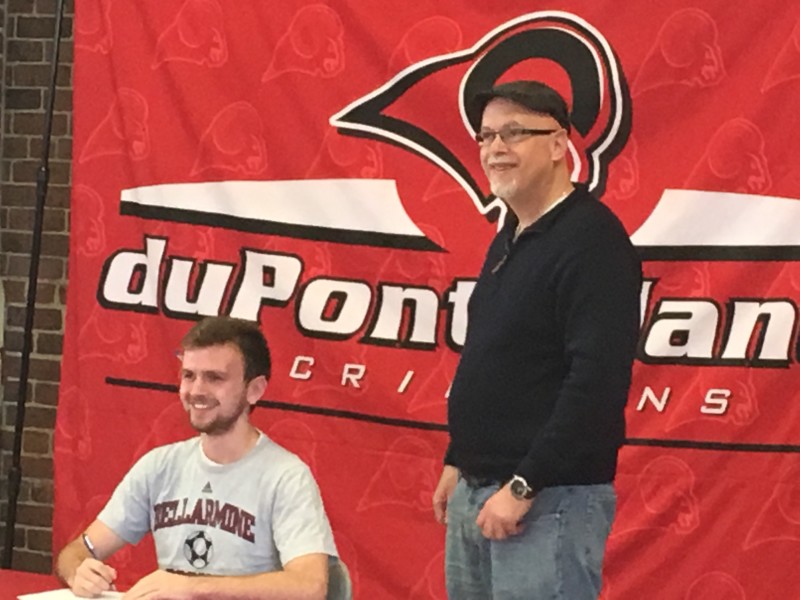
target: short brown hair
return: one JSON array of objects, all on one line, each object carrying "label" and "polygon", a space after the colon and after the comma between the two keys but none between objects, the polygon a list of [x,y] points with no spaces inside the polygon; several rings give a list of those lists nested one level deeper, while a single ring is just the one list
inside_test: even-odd
[{"label": "short brown hair", "polygon": [[244,358],[244,376],[246,382],[263,375],[268,381],[271,375],[271,360],[270,353],[266,339],[257,323],[226,316],[207,317],[194,325],[182,340],[182,346],[184,350],[189,349],[203,348],[231,343],[238,347]]}]

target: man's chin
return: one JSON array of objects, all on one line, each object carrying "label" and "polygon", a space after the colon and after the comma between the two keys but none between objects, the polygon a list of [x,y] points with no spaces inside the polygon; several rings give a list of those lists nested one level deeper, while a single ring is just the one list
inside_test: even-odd
[{"label": "man's chin", "polygon": [[198,433],[208,433],[208,430],[214,428],[210,424],[206,423],[199,423],[191,419],[190,423],[191,427]]},{"label": "man's chin", "polygon": [[216,420],[210,419],[205,416],[196,416],[190,412],[190,419],[189,419],[191,427],[200,433],[206,433],[213,432],[219,425]]},{"label": "man's chin", "polygon": [[196,432],[212,436],[225,434],[234,427],[235,420],[227,421],[221,421],[217,419],[209,421],[199,421],[190,419],[190,424]]},{"label": "man's chin", "polygon": [[511,184],[494,184],[490,185],[491,193],[496,197],[503,200],[513,196],[516,187],[513,183]]},{"label": "man's chin", "polygon": [[226,431],[215,424],[202,424],[200,425],[192,424],[193,429],[198,433],[203,434],[209,436],[213,436],[220,435]]}]

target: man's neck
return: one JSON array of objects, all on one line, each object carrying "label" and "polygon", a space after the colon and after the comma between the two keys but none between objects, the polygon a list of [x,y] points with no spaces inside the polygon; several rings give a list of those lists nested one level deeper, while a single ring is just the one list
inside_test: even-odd
[{"label": "man's neck", "polygon": [[535,222],[557,204],[565,199],[574,189],[572,182],[568,180],[552,184],[538,193],[534,193],[527,196],[524,201],[514,203],[508,202],[509,206],[517,217],[518,221],[515,237],[523,230]]},{"label": "man's neck", "polygon": [[237,461],[246,455],[256,444],[260,435],[258,430],[247,421],[238,421],[231,430],[220,434],[201,434],[201,444],[203,452],[207,458],[218,464],[229,464]]}]

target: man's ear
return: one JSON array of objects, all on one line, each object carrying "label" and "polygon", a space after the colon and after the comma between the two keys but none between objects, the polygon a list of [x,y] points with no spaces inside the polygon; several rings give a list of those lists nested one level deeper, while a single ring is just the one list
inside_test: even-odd
[{"label": "man's ear", "polygon": [[256,402],[261,399],[267,387],[267,380],[265,376],[261,375],[250,380],[247,385],[247,400],[250,405],[255,405]]},{"label": "man's ear", "polygon": [[567,132],[563,129],[562,129],[552,135],[551,157],[554,162],[558,162],[564,159],[567,155],[569,151],[568,145],[569,139]]}]

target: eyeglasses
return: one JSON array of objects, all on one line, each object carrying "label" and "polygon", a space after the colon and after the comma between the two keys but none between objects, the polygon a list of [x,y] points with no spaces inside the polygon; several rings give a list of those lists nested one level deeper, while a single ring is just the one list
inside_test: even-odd
[{"label": "eyeglasses", "polygon": [[512,145],[520,142],[530,136],[537,136],[548,135],[559,130],[557,129],[534,129],[526,128],[510,127],[504,128],[498,131],[488,130],[483,130],[475,134],[474,138],[480,146],[490,146],[498,135],[505,145]]}]

